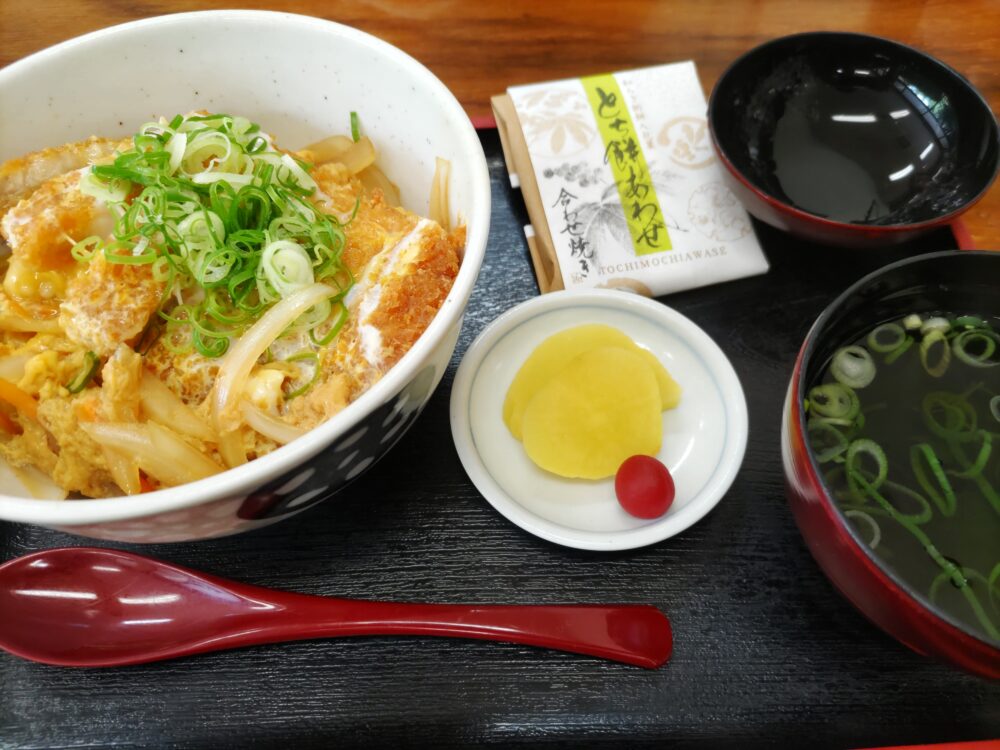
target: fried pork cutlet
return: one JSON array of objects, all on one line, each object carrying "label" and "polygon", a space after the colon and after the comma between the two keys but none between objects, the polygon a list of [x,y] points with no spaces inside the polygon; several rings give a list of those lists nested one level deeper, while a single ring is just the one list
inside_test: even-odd
[{"label": "fried pork cutlet", "polygon": [[131,139],[110,139],[93,136],[85,140],[44,149],[0,164],[0,217],[19,201],[33,192],[43,183],[52,178],[108,158],[118,151],[128,149],[131,145]]},{"label": "fried pork cutlet", "polygon": [[[106,202],[80,191],[80,182],[87,165],[103,161],[130,147],[130,141],[92,138],[37,152],[0,165],[0,235],[10,248],[0,295],[0,338],[13,363],[23,358],[24,375],[10,387],[38,404],[30,418],[20,419],[0,441],[0,455],[13,466],[37,466],[65,489],[96,497],[140,490],[138,470],[111,434],[80,430],[81,424],[113,427],[134,440],[164,438],[153,406],[175,409],[167,397],[178,399],[207,420],[222,361],[164,340],[138,342],[164,300],[165,282],[156,280],[148,264],[114,262],[98,251],[86,262],[72,257],[74,244],[90,236],[111,237],[115,215]],[[334,323],[331,319],[311,334],[288,332],[274,341],[241,384],[244,421],[239,430],[246,458],[261,456],[338,413],[384,375],[417,342],[441,307],[458,273],[465,229],[448,232],[435,222],[389,204],[381,190],[394,191],[386,181],[375,187],[354,175],[341,163],[326,163],[310,172],[318,187],[311,199],[318,209],[339,219],[345,231],[341,259],[354,284],[342,302],[347,309],[346,323],[330,344],[315,344]],[[177,432],[167,444],[203,453],[211,462],[231,460],[221,444]],[[165,396],[139,392],[141,385],[152,373],[171,391]],[[145,476],[146,489],[176,480]],[[105,362],[100,371],[85,368],[90,361]],[[86,378],[82,391],[69,388],[79,378]],[[177,304],[189,303],[176,292]]]},{"label": "fried pork cutlet", "polygon": [[[459,249],[465,244],[461,233],[448,234],[437,223],[420,218],[410,231],[400,237],[393,236],[383,249],[372,257],[347,298],[349,317],[335,344],[322,351],[320,380],[314,390],[288,403],[287,413],[288,421],[307,429],[330,417],[374,383],[406,353],[431,322],[451,288],[459,268]],[[327,382],[337,382],[337,392],[346,396],[341,403],[331,402]]]}]

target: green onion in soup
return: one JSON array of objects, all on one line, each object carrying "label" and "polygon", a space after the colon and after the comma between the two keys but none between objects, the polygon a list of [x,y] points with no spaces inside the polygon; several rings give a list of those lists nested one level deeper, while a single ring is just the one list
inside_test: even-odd
[{"label": "green onion in soup", "polygon": [[1000,335],[997,321],[976,315],[914,314],[879,324],[835,352],[806,395],[808,441],[840,507],[861,538],[887,567],[946,614],[985,638],[1000,642],[1000,452],[993,449],[1000,436]]}]

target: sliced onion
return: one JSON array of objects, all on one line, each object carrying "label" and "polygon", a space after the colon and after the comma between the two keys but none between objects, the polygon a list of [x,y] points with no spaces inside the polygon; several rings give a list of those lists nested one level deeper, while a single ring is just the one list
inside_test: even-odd
[{"label": "sliced onion", "polygon": [[24,332],[57,334],[61,332],[58,318],[38,319],[28,318],[9,313],[0,313],[0,330],[16,332]]},{"label": "sliced onion", "polygon": [[242,408],[243,415],[247,424],[259,433],[282,445],[302,436],[307,431],[303,429],[287,423],[269,414],[263,410],[248,402],[244,402]]},{"label": "sliced onion", "polygon": [[831,375],[841,384],[850,388],[862,388],[867,386],[874,380],[876,373],[876,366],[869,352],[861,346],[849,346],[840,349],[834,355],[830,368]]},{"label": "sliced onion", "polygon": [[341,156],[339,160],[353,175],[357,174],[374,163],[376,158],[376,152],[373,144],[367,136],[363,136],[356,142],[352,142],[350,147]]},{"label": "sliced onion", "polygon": [[127,451],[148,451],[150,444],[148,433],[143,424],[135,423],[113,423],[81,422],[79,427],[98,443]]},{"label": "sliced onion", "polygon": [[237,407],[237,400],[242,396],[249,374],[261,355],[292,323],[313,306],[337,294],[336,290],[326,284],[315,283],[292,294],[271,307],[237,342],[226,354],[219,370],[212,401],[212,417],[218,433],[226,433],[239,428],[242,414]]},{"label": "sliced onion", "polygon": [[81,423],[81,428],[100,445],[124,451],[131,455],[142,470],[163,484],[169,486],[185,484],[221,472],[223,468],[172,432],[155,423],[136,424],[132,423]]},{"label": "sliced onion", "polygon": [[192,409],[164,383],[148,371],[144,371],[140,382],[139,395],[142,408],[148,418],[175,430],[207,442],[216,442],[218,437],[214,430]]},{"label": "sliced onion", "polygon": [[436,160],[436,167],[432,182],[429,209],[429,217],[447,231],[450,230],[449,186],[450,178],[450,162],[439,157]]},{"label": "sliced onion", "polygon": [[223,468],[181,438],[177,434],[158,424],[151,422],[146,425],[158,460],[155,465],[150,463],[147,473],[164,483],[176,485],[207,477],[222,472]]},{"label": "sliced onion", "polygon": [[248,461],[242,438],[240,431],[236,429],[220,436],[218,448],[223,460],[230,469],[247,463]]},{"label": "sliced onion", "polygon": [[63,500],[68,496],[68,492],[59,486],[46,474],[33,466],[15,467],[0,458],[0,492],[15,497],[23,497],[44,500]]},{"label": "sliced onion", "polygon": [[391,206],[401,206],[401,201],[399,191],[397,186],[389,180],[385,174],[374,164],[359,172],[358,176],[367,193],[372,193],[376,188],[382,191],[385,202]]},{"label": "sliced onion", "polygon": [[330,162],[342,162],[343,154],[353,146],[353,140],[347,136],[343,135],[334,135],[313,143],[305,147],[304,151],[308,151],[317,164],[322,164]]},{"label": "sliced onion", "polygon": [[22,354],[20,355],[12,355],[4,357],[0,357],[0,378],[15,383],[19,382],[23,376],[26,364],[35,355],[29,354]]},{"label": "sliced onion", "polygon": [[103,444],[101,448],[113,480],[126,495],[134,495],[142,493],[138,464],[124,452]]}]

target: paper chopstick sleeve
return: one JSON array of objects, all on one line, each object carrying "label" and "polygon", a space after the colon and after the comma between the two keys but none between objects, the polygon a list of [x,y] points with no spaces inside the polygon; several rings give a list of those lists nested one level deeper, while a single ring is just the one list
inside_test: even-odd
[{"label": "paper chopstick sleeve", "polygon": [[534,232],[526,234],[529,251],[541,293],[564,289],[564,285],[542,200],[521,125],[512,101],[506,93],[492,97],[491,102],[497,124],[508,173],[516,175]]}]

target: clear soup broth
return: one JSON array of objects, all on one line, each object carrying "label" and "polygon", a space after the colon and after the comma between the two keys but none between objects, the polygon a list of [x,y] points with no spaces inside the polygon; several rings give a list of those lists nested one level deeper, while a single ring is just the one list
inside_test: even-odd
[{"label": "clear soup broth", "polygon": [[1000,320],[944,313],[913,315],[883,323],[834,353],[806,394],[808,438],[824,477],[842,511],[883,564],[920,595],[982,638],[1000,643]]}]

